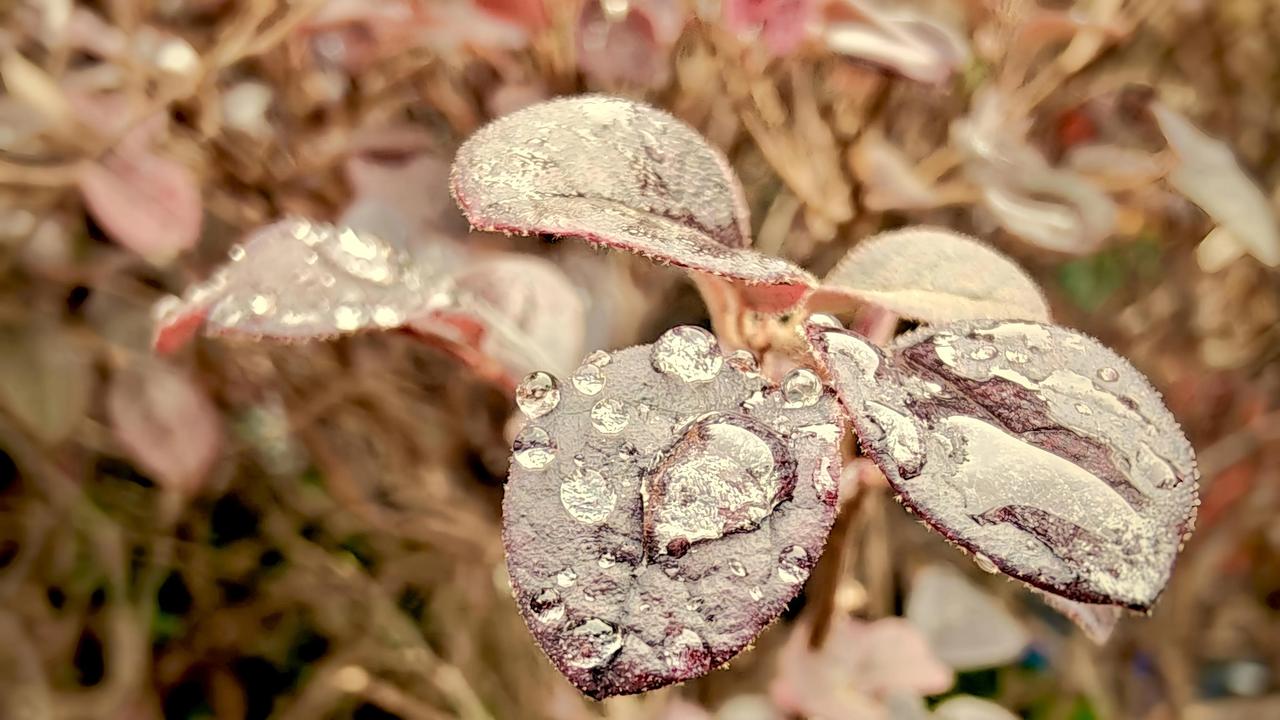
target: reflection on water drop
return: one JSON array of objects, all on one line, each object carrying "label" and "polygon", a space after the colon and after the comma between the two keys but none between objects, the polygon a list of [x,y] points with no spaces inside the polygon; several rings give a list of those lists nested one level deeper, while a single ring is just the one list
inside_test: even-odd
[{"label": "reflection on water drop", "polygon": [[250,310],[256,315],[263,316],[272,313],[276,307],[276,299],[274,295],[270,294],[257,294],[252,297],[249,304]]},{"label": "reflection on water drop", "polygon": [[513,455],[517,463],[526,469],[539,470],[543,468],[555,459],[555,448],[548,433],[540,427],[529,425],[524,428],[516,437],[513,443]]},{"label": "reflection on water drop", "polygon": [[603,569],[607,569],[613,567],[616,563],[616,557],[611,551],[605,551],[598,559],[598,566]]},{"label": "reflection on water drop", "polygon": [[242,261],[246,256],[246,251],[244,247],[240,245],[233,245],[228,251],[228,256],[231,261],[236,262]]},{"label": "reflection on water drop", "polygon": [[673,670],[687,669],[707,664],[708,660],[704,641],[695,631],[685,628],[667,638],[662,649],[663,659],[667,666]]},{"label": "reflection on water drop", "polygon": [[735,575],[739,577],[743,577],[747,575],[747,571],[744,565],[739,561],[735,559],[730,561],[728,564],[730,571]]},{"label": "reflection on water drop", "polygon": [[808,323],[816,326],[828,328],[842,328],[843,326],[837,318],[832,315],[823,313],[814,313],[808,319]]},{"label": "reflection on water drop", "polygon": [[1006,350],[1005,355],[1006,359],[1013,363],[1024,364],[1029,362],[1030,358],[1025,352],[1014,350]]},{"label": "reflection on water drop", "polygon": [[375,324],[384,328],[390,328],[398,326],[404,322],[404,315],[394,308],[387,306],[378,306],[374,309],[372,317]]},{"label": "reflection on water drop", "polygon": [[591,408],[590,415],[592,426],[599,432],[606,434],[617,434],[628,426],[628,408],[624,402],[616,398],[608,398],[598,402]]},{"label": "reflection on water drop", "polygon": [[867,402],[865,406],[868,414],[884,434],[889,452],[894,461],[898,463],[904,471],[913,472],[918,469],[923,451],[922,443],[918,427],[913,419],[887,406],[874,402]]},{"label": "reflection on water drop", "polygon": [[875,348],[866,340],[839,332],[829,332],[822,335],[826,341],[829,352],[837,354],[842,358],[848,360],[857,370],[863,380],[873,380],[876,372],[880,365],[880,358]]},{"label": "reflection on water drop", "polygon": [[1089,406],[1083,403],[1076,403],[1073,408],[1079,413],[1083,415],[1093,415],[1093,410]]},{"label": "reflection on water drop", "polygon": [[611,357],[609,353],[603,350],[595,350],[586,356],[583,361],[583,365],[591,365],[602,368],[608,365],[611,361]]},{"label": "reflection on water drop", "polygon": [[753,601],[757,601],[761,600],[763,596],[762,590],[757,586],[752,586],[749,590],[749,595]]},{"label": "reflection on water drop", "polygon": [[991,559],[982,553],[974,553],[972,557],[975,564],[986,573],[993,574],[997,574],[1000,570]]},{"label": "reflection on water drop", "polygon": [[562,480],[560,494],[562,504],[572,517],[583,523],[596,524],[602,522],[614,508],[617,498],[615,491],[597,470],[581,467]]},{"label": "reflection on water drop", "polygon": [[344,304],[337,307],[334,312],[334,322],[337,329],[344,331],[353,331],[359,328],[363,320],[363,312],[360,308],[353,306]]},{"label": "reflection on water drop", "polygon": [[797,584],[802,582],[807,578],[809,571],[807,566],[808,554],[805,549],[797,545],[793,545],[782,551],[779,557],[778,576],[784,582],[790,584]]},{"label": "reflection on water drop", "polygon": [[817,374],[806,368],[795,368],[786,374],[781,383],[785,408],[795,408],[808,407],[814,404],[822,396],[822,383]]},{"label": "reflection on water drop", "polygon": [[605,375],[599,366],[589,363],[583,363],[573,374],[570,379],[572,384],[577,391],[585,395],[592,396],[597,394],[605,387]]},{"label": "reflection on water drop", "polygon": [[571,587],[576,583],[577,575],[573,569],[568,568],[557,574],[556,581],[559,586],[563,588]]},{"label": "reflection on water drop", "polygon": [[601,666],[608,662],[618,653],[622,645],[621,635],[615,626],[598,618],[592,618],[568,632],[566,646],[567,656],[566,661],[570,666],[582,669],[593,669]]},{"label": "reflection on water drop", "polygon": [[989,360],[993,358],[997,355],[998,351],[996,347],[992,345],[982,345],[974,349],[970,354],[970,358],[974,360]]},{"label": "reflection on water drop", "polygon": [[651,363],[657,371],[690,383],[706,382],[716,377],[722,368],[724,360],[713,335],[704,329],[692,326],[679,326],[664,333],[653,346],[651,352]]},{"label": "reflection on water drop", "polygon": [[1115,368],[1109,367],[1103,367],[1097,370],[1097,377],[1101,380],[1107,382],[1116,382],[1119,378],[1119,373]]},{"label": "reflection on water drop", "polygon": [[541,591],[530,601],[530,609],[538,621],[548,624],[561,620],[565,614],[565,609],[560,595],[556,590],[548,588]]},{"label": "reflection on water drop", "polygon": [[536,371],[526,376],[516,389],[515,396],[518,407],[530,418],[538,418],[555,409],[560,399],[560,392],[557,380],[547,372]]},{"label": "reflection on water drop", "polygon": [[732,352],[725,357],[725,362],[731,367],[741,372],[748,374],[758,373],[759,368],[755,355],[746,349],[740,349]]}]

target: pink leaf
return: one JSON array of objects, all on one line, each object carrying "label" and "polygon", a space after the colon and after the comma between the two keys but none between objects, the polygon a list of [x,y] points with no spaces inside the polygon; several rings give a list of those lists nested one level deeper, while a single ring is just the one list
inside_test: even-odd
[{"label": "pink leaf", "polygon": [[807,26],[815,14],[816,6],[812,0],[726,0],[723,4],[723,14],[725,25],[739,35],[750,36],[758,35],[772,55],[779,57],[791,54],[800,46],[807,34]]},{"label": "pink leaf", "polygon": [[913,579],[905,615],[925,636],[940,660],[957,671],[968,671],[1005,665],[1019,659],[1030,642],[1030,635],[1022,623],[997,599],[950,567],[938,564],[927,566],[916,573]]},{"label": "pink leaf", "polygon": [[467,218],[479,229],[521,233],[579,236],[594,244],[623,249],[662,262],[724,277],[742,286],[749,301],[762,310],[782,311],[796,302],[816,283],[805,271],[781,259],[764,256],[745,249],[750,242],[744,196],[725,158],[689,127],[662,111],[628,101],[600,96],[582,96],[541,103],[496,120],[473,135],[458,152],[452,175],[452,191]]},{"label": "pink leaf", "polygon": [[607,87],[628,86],[644,88],[657,88],[666,85],[671,75],[671,45],[676,38],[662,34],[663,28],[656,25],[648,10],[649,5],[666,5],[664,1],[633,2],[626,6],[626,15],[614,18],[607,13],[603,3],[590,0],[583,3],[577,26],[577,52],[579,68],[595,84]]},{"label": "pink leaf", "polygon": [[1099,645],[1106,643],[1123,615],[1123,609],[1113,606],[1090,604],[1073,601],[1063,597],[1037,590],[1036,592],[1047,605],[1071,620],[1076,624],[1088,639]]},{"label": "pink leaf", "polygon": [[218,457],[222,441],[222,428],[218,411],[205,393],[184,373],[162,362],[152,360],[118,372],[113,378],[106,397],[107,412],[116,438],[132,458],[162,486],[187,494],[196,492]]}]

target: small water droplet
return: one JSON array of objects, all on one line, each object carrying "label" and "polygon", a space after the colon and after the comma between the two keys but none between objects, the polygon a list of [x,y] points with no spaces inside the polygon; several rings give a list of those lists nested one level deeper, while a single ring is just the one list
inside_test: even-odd
[{"label": "small water droplet", "polygon": [[996,347],[992,345],[982,345],[970,352],[970,358],[974,360],[989,360],[993,358],[997,355],[998,351]]},{"label": "small water droplet", "polygon": [[1089,406],[1083,403],[1077,403],[1073,406],[1077,412],[1083,415],[1093,415],[1093,410]]},{"label": "small water droplet", "polygon": [[274,295],[270,294],[257,294],[252,297],[249,305],[250,309],[255,315],[262,316],[270,314],[276,309],[276,300]]},{"label": "small water droplet", "polygon": [[599,393],[605,386],[605,375],[599,366],[587,362],[577,368],[570,379],[572,384],[577,391],[585,395],[593,396]]},{"label": "small water droplet", "polygon": [[515,396],[518,407],[530,418],[535,419],[548,413],[557,407],[560,399],[559,385],[556,379],[548,373],[541,371],[536,371],[526,376],[516,389]]},{"label": "small water droplet", "polygon": [[827,328],[843,328],[843,326],[837,318],[832,315],[823,313],[814,313],[808,319],[808,323],[817,326]]},{"label": "small water droplet", "polygon": [[560,491],[561,502],[568,513],[578,521],[590,524],[597,524],[604,521],[615,507],[617,499],[616,492],[599,472],[590,468],[580,467],[562,480]]},{"label": "small water droplet", "polygon": [[349,305],[339,305],[334,312],[334,322],[337,329],[343,331],[353,331],[359,328],[363,319],[363,311],[356,307]]},{"label": "small water droplet", "polygon": [[808,554],[805,549],[797,545],[792,545],[783,551],[779,556],[778,575],[781,580],[789,584],[797,584],[802,582],[808,577],[809,571],[807,567]]},{"label": "small water droplet", "polygon": [[705,602],[703,598],[694,596],[690,598],[685,604],[685,608],[691,612],[699,612],[703,609]]},{"label": "small water droplet", "polygon": [[320,284],[326,288],[333,288],[336,284],[336,280],[335,276],[329,273],[323,273],[319,279]]},{"label": "small water droplet", "polygon": [[747,575],[747,571],[744,565],[739,561],[735,559],[730,561],[728,564],[730,571],[735,575],[739,577],[744,577]]},{"label": "small water droplet", "polygon": [[627,427],[629,419],[627,406],[624,402],[616,398],[607,398],[596,403],[591,409],[590,414],[592,426],[599,432],[606,434],[617,434]]},{"label": "small water droplet", "polygon": [[749,595],[753,601],[757,601],[761,600],[763,596],[762,590],[757,586],[752,586],[749,590]]},{"label": "small water droplet", "polygon": [[516,437],[513,444],[513,455],[517,463],[526,469],[537,470],[542,469],[555,459],[556,451],[548,433],[540,427],[529,425],[524,428]]},{"label": "small water droplet", "polygon": [[806,368],[795,368],[785,375],[781,384],[785,408],[795,408],[808,407],[814,404],[822,396],[822,387],[821,380],[815,372]]},{"label": "small water droplet", "polygon": [[565,617],[565,609],[560,595],[556,590],[548,588],[541,591],[530,600],[530,609],[538,621],[548,624],[557,622]]},{"label": "small water droplet", "polygon": [[663,567],[663,571],[666,576],[673,579],[677,577],[680,571],[679,567],[673,565]]},{"label": "small water droplet", "polygon": [[972,557],[973,560],[978,567],[985,572],[991,574],[997,574],[1000,570],[991,559],[982,553],[974,553]]},{"label": "small water droplet", "polygon": [[244,247],[240,245],[233,245],[228,252],[229,259],[234,262],[241,262],[246,256],[246,251]]},{"label": "small water droplet", "polygon": [[621,635],[615,626],[598,618],[591,618],[569,631],[565,645],[567,654],[566,662],[571,666],[582,669],[591,669],[599,667],[607,663],[618,653],[622,645]]},{"label": "small water droplet", "polygon": [[1109,367],[1102,367],[1097,372],[1097,377],[1104,382],[1116,382],[1119,378],[1119,373],[1115,368]]},{"label": "small water droplet", "polygon": [[1029,362],[1029,357],[1025,352],[1014,350],[1006,350],[1005,355],[1006,359],[1014,363],[1024,364]]},{"label": "small water droplet", "polygon": [[725,362],[731,367],[745,374],[757,374],[759,370],[757,359],[754,354],[747,350],[743,349],[739,349],[732,352],[725,357]]},{"label": "small water droplet", "polygon": [[389,328],[401,325],[404,321],[404,316],[397,310],[391,307],[385,306],[379,306],[374,309],[372,317],[375,324],[384,328]]},{"label": "small water droplet", "polygon": [[571,587],[576,583],[577,575],[575,571],[571,569],[566,569],[557,574],[556,581],[559,586],[563,588]]},{"label": "small water droplet", "polygon": [[679,326],[664,333],[653,346],[651,353],[651,363],[657,371],[690,383],[706,382],[716,377],[722,368],[724,360],[713,335],[704,329],[692,326]]},{"label": "small water droplet", "polygon": [[705,643],[701,637],[693,629],[685,628],[667,638],[662,651],[663,660],[669,668],[674,670],[691,668],[708,662]]},{"label": "small water droplet", "polygon": [[616,557],[611,551],[605,551],[598,559],[598,566],[602,569],[607,569],[613,567],[616,563]]},{"label": "small water droplet", "polygon": [[611,361],[611,356],[607,351],[601,350],[595,350],[586,356],[583,361],[583,364],[591,365],[602,368],[608,365]]}]

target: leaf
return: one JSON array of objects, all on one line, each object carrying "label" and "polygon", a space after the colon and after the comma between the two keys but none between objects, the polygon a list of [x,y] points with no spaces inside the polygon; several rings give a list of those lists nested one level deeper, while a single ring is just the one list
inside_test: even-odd
[{"label": "leaf", "polygon": [[788,262],[745,250],[750,241],[744,195],[725,158],[689,127],[663,111],[621,99],[590,95],[548,101],[499,118],[475,133],[457,153],[451,178],[452,193],[474,228],[512,233],[579,236],[594,244],[626,250],[654,260],[728,278],[741,285],[760,310],[777,311],[792,306],[814,285],[812,276]]},{"label": "leaf", "polygon": [[951,28],[914,10],[906,9],[885,10],[866,0],[845,0],[842,15],[855,14],[857,19],[839,18],[828,20],[822,34],[828,48],[834,52],[887,68],[905,77],[922,82],[939,84],[947,80],[968,63],[971,53],[966,39]]},{"label": "leaf", "polygon": [[934,652],[941,661],[955,670],[963,672],[1006,665],[1018,659],[1031,641],[1028,631],[998,600],[953,569],[944,565],[930,565],[915,573],[905,613],[906,618],[924,634]]},{"label": "leaf", "polygon": [[867,209],[879,212],[889,210],[933,208],[943,204],[943,199],[933,186],[917,176],[913,164],[877,130],[867,130],[850,152],[850,160],[856,176],[864,188],[863,204]]},{"label": "leaf", "polygon": [[770,687],[770,695],[779,707],[791,714],[823,720],[842,720],[846,718],[886,719],[887,712],[879,699],[892,696],[938,694],[951,687],[954,677],[952,670],[935,658],[924,637],[912,624],[901,618],[894,617],[868,622],[854,620],[842,613],[833,617],[825,644],[816,651],[810,648],[808,626],[802,623],[793,629],[779,657],[777,674]]},{"label": "leaf", "polygon": [[222,427],[218,411],[205,393],[184,373],[160,361],[150,361],[119,371],[113,378],[106,396],[106,409],[115,436],[131,457],[162,486],[189,495],[197,490],[216,461],[222,442]]},{"label": "leaf", "polygon": [[1157,392],[1127,361],[1088,336],[1059,327],[1030,322],[973,321],[930,327],[899,338],[888,355],[853,332],[809,325],[809,336],[826,364],[864,452],[875,460],[905,505],[931,527],[970,552],[984,570],[1000,571],[1069,600],[1149,609],[1167,582],[1177,553],[1194,524],[1197,473],[1191,447]]},{"label": "leaf", "polygon": [[1152,102],[1151,109],[1179,162],[1167,178],[1174,188],[1205,210],[1214,221],[1222,226],[1260,262],[1270,267],[1280,266],[1280,227],[1277,223],[1275,210],[1256,183],[1248,177],[1231,151],[1224,143],[1206,135],[1181,115],[1160,102]]},{"label": "leaf", "polygon": [[592,698],[640,692],[702,675],[733,658],[770,623],[799,591],[820,554],[834,518],[839,461],[839,414],[833,395],[811,370],[797,370],[778,386],[764,379],[742,353],[724,357],[708,331],[683,325],[666,332],[654,345],[591,354],[564,382],[544,372],[532,373],[516,390],[517,403],[530,421],[515,439],[503,510],[504,541],[516,602],[534,637],[558,669],[576,686]]},{"label": "leaf", "polygon": [[1077,602],[1055,595],[1039,591],[1035,591],[1047,605],[1060,613],[1077,625],[1087,638],[1096,644],[1101,645],[1107,642],[1122,617],[1123,610],[1118,607]]},{"label": "leaf", "polygon": [[931,323],[987,318],[1049,320],[1049,311],[1045,299],[1031,278],[1007,257],[974,239],[941,228],[915,227],[879,234],[861,242],[831,271],[809,301],[810,307],[816,310],[846,309],[852,303],[872,303],[901,315]]},{"label": "leaf", "polygon": [[1018,720],[1018,716],[998,704],[988,700],[968,695],[959,695],[947,699],[941,703],[934,709],[933,716],[936,720]]},{"label": "leaf", "polygon": [[671,49],[684,23],[684,8],[682,4],[665,0],[636,0],[625,4],[623,14],[615,17],[601,2],[583,2],[576,33],[578,66],[594,84],[608,87],[627,86],[643,88],[660,88],[668,83],[672,73]]},{"label": "leaf", "polygon": [[366,329],[400,327],[409,317],[426,312],[432,301],[428,271],[403,249],[403,237],[392,240],[369,232],[291,217],[255,231],[229,254],[230,261],[204,282],[189,289],[181,299],[171,298],[156,306],[157,323],[156,348],[162,352],[176,350],[202,326],[207,334],[301,341],[333,337]]},{"label": "leaf", "polygon": [[91,356],[75,344],[68,333],[55,328],[35,328],[22,331],[0,331],[0,403],[33,434],[46,444],[54,445],[68,438],[82,422],[90,403],[94,378]]}]

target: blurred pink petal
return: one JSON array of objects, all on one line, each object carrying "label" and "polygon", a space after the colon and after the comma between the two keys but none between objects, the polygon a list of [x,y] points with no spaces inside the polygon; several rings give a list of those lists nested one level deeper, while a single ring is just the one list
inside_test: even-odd
[{"label": "blurred pink petal", "polygon": [[411,154],[401,157],[375,153],[362,153],[351,156],[346,165],[347,174],[353,190],[352,206],[372,201],[397,211],[413,239],[429,234],[465,233],[466,225],[451,198],[448,191],[449,161],[426,153]]},{"label": "blurred pink petal", "polygon": [[550,96],[547,90],[540,82],[533,81],[529,82],[506,82],[491,91],[485,99],[485,108],[489,116],[493,118],[502,116],[545,100]]},{"label": "blurred pink petal", "polygon": [[488,13],[507,22],[515,24],[532,33],[538,32],[548,27],[550,21],[542,0],[474,0],[476,6]]},{"label": "blurred pink petal", "polygon": [[773,56],[785,56],[795,51],[806,37],[808,24],[817,6],[812,0],[724,0],[723,9],[724,22],[729,29],[740,35],[752,36],[757,35]]},{"label": "blurred pink petal", "polygon": [[890,69],[908,78],[927,83],[944,83],[970,61],[971,53],[967,40],[957,31],[935,19],[909,8],[887,8],[868,0],[844,0],[844,7],[834,6],[837,15],[854,14],[856,19],[836,18],[828,19],[822,32],[823,38],[831,51]]},{"label": "blurred pink petal", "polygon": [[930,565],[915,573],[907,603],[906,616],[924,635],[939,659],[958,671],[976,670],[1010,664],[1021,656],[1031,639],[1026,627],[996,598],[968,580],[958,571],[946,565]]},{"label": "blurred pink petal", "polygon": [[[595,84],[606,86],[629,86],[652,88],[664,86],[671,78],[671,46],[675,39],[670,33],[670,16],[665,5],[666,0],[652,0],[648,2],[633,2],[625,6],[626,14],[620,17],[611,17],[602,3],[595,0],[588,0],[581,6],[576,37],[579,69]],[[651,14],[649,6],[661,6],[661,12]]]},{"label": "blurred pink petal", "polygon": [[128,454],[161,486],[187,494],[196,492],[216,460],[222,443],[222,427],[217,409],[202,389],[197,386],[187,374],[159,361],[150,361],[118,372],[113,378],[107,394],[106,405],[113,432]]},{"label": "blurred pink petal", "polygon": [[528,44],[529,34],[526,27],[517,22],[483,10],[467,1],[455,2],[434,2],[425,7],[425,22],[418,31],[417,37],[419,44],[441,53],[452,53],[467,47],[514,50],[523,48]]},{"label": "blurred pink petal", "polygon": [[1123,615],[1123,610],[1115,606],[1090,604],[1072,601],[1062,597],[1037,590],[1033,590],[1047,605],[1072,620],[1088,639],[1099,645],[1107,642]]}]

